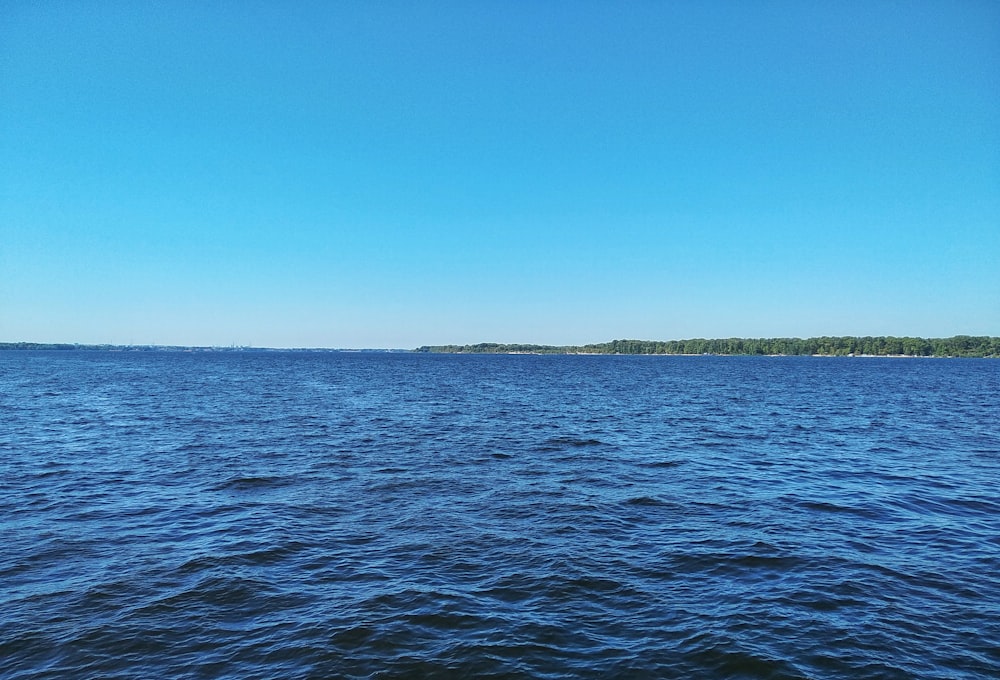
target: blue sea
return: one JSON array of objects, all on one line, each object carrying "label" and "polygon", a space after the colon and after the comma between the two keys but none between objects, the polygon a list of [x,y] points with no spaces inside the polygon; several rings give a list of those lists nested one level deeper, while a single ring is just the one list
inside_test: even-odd
[{"label": "blue sea", "polygon": [[0,678],[81,678],[975,678],[1000,677],[1000,360],[761,357],[460,355],[270,352],[0,352]]}]

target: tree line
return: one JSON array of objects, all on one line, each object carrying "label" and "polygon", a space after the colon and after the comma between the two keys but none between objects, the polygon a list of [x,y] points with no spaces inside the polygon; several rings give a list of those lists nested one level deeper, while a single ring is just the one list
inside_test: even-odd
[{"label": "tree line", "polygon": [[695,354],[730,355],[811,355],[834,356],[914,356],[937,357],[1000,357],[1000,337],[959,335],[947,338],[932,338],[884,336],[827,336],[807,338],[741,338],[707,339],[701,338],[665,341],[621,340],[577,346],[559,346],[528,344],[484,343],[460,345],[421,346],[416,352],[450,353],[621,354],[633,355],[638,354],[673,355]]},{"label": "tree line", "polygon": [[[785,355],[973,357],[1000,358],[1000,337],[959,335],[947,338],[932,338],[884,336],[827,336],[807,338],[757,338],[693,339],[664,341],[630,340],[625,339],[593,344],[560,346],[531,344],[486,343],[459,345],[421,346],[415,352],[448,353],[507,354],[516,353],[549,354],[700,355]],[[189,348],[170,346],[139,346],[87,345],[62,343],[0,342],[0,350],[78,350],[159,351],[197,350],[204,351],[245,351],[243,347],[219,348]]]}]

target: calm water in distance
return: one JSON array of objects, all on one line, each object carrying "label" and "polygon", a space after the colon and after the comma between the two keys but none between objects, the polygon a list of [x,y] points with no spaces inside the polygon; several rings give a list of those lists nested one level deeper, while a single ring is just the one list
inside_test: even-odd
[{"label": "calm water in distance", "polygon": [[243,353],[212,354],[77,352],[0,352],[0,678],[279,678],[487,677],[520,678],[979,678],[1000,676],[1000,360]]}]

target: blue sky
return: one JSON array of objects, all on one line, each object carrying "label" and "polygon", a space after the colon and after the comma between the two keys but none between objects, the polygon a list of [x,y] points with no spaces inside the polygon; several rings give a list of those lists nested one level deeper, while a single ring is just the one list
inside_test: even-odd
[{"label": "blue sky", "polygon": [[277,346],[394,347],[487,341],[565,344],[632,338],[1000,334],[1000,4],[993,2],[300,2],[0,2],[0,340]]}]

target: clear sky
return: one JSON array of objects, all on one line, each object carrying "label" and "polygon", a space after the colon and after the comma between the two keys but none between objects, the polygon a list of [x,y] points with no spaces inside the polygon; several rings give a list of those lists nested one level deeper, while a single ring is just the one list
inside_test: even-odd
[{"label": "clear sky", "polygon": [[1000,334],[1000,3],[991,1],[891,2],[535,2],[89,2],[0,0],[0,341],[340,347],[394,347],[487,341],[568,344],[611,340],[751,336]]}]

